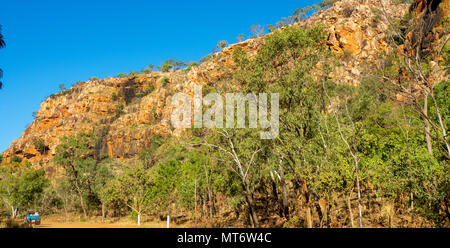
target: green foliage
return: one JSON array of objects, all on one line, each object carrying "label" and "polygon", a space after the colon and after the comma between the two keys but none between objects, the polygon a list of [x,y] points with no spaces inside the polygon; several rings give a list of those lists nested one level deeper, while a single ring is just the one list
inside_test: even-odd
[{"label": "green foliage", "polygon": [[97,137],[90,133],[81,133],[76,135],[62,138],[61,143],[57,148],[53,160],[56,165],[61,167],[65,170],[65,175],[72,190],[78,195],[81,207],[86,213],[87,205],[94,204],[98,201],[98,197],[95,194],[94,188],[96,179],[97,165],[95,145],[97,140]]},{"label": "green foliage", "polygon": [[163,77],[161,80],[162,85],[163,87],[166,86],[166,85],[169,81],[170,79],[167,77]]},{"label": "green foliage", "polygon": [[219,51],[223,50],[224,48],[228,46],[228,42],[224,40],[220,40],[222,41],[219,41],[216,47]]},{"label": "green foliage", "polygon": [[185,209],[194,209],[197,200],[201,197],[204,199],[210,198],[207,187],[210,187],[211,191],[213,186],[212,182],[215,181],[216,174],[212,174],[212,165],[206,153],[201,149],[188,150],[185,146],[177,144],[172,145],[168,142],[174,139],[168,139],[159,149],[160,153],[155,164],[152,168],[153,175],[152,179],[154,183],[152,191],[152,203],[158,209],[164,211],[171,211],[168,207],[171,203],[175,203],[179,206]]},{"label": "green foliage", "polygon": [[150,146],[145,149],[139,156],[140,159],[143,163],[145,168],[149,168],[154,165],[156,159],[155,154],[158,148],[165,142],[165,138],[164,137],[160,135],[156,135],[151,138]]},{"label": "green foliage", "polygon": [[367,113],[367,117],[362,123],[358,148],[361,155],[361,161],[368,181],[369,179],[377,189],[379,196],[395,199],[400,196],[410,194],[414,194],[414,204],[418,210],[425,215],[435,219],[439,212],[438,208],[429,208],[429,206],[438,206],[439,201],[443,201],[446,194],[442,189],[448,190],[448,177],[445,173],[444,163],[441,163],[435,158],[427,152],[424,136],[419,128],[415,127],[413,122],[401,117],[411,116],[411,113],[405,113],[404,110],[390,103],[382,103],[379,107],[374,107],[373,111]]},{"label": "green foliage", "polygon": [[64,96],[72,93],[74,90],[72,87],[71,89],[65,90],[55,94],[50,95],[49,97],[52,99],[54,99],[60,96]]},{"label": "green foliage", "polygon": [[119,95],[118,97],[117,93],[114,92],[111,96],[111,98],[113,101],[117,101],[119,99]]},{"label": "green foliage", "polygon": [[162,66],[158,66],[158,70],[159,69],[164,72],[168,72],[170,70],[179,70],[185,68],[187,65],[187,63],[186,63],[181,60],[171,59],[169,59],[167,60],[160,65]]},{"label": "green foliage", "polygon": [[[251,59],[239,49],[234,50],[233,58],[239,68],[234,75],[234,79],[244,85],[247,91],[256,92],[279,92],[280,110],[280,131],[278,139],[267,141],[267,144],[260,143],[262,151],[258,155],[256,164],[251,169],[255,169],[249,185],[255,187],[269,179],[270,172],[281,170],[285,171],[285,179],[297,184],[300,179],[305,181],[308,188],[318,195],[326,195],[330,192],[348,190],[353,180],[352,170],[344,149],[336,132],[325,135],[325,128],[332,129],[331,125],[336,127],[335,123],[331,123],[324,115],[328,100],[324,91],[324,87],[330,88],[335,87],[333,83],[328,81],[327,77],[333,59],[324,42],[328,36],[321,26],[314,26],[308,29],[304,29],[297,26],[289,26],[284,29],[275,31],[265,38],[265,43],[258,52],[256,59]],[[236,146],[256,143],[250,133],[237,135]],[[238,149],[240,153],[248,160],[252,150],[257,148]],[[320,64],[322,73],[313,78],[310,73]],[[334,150],[328,151],[323,149],[323,141],[321,137],[328,141],[327,146]],[[260,178],[259,173],[263,173],[265,180]]]},{"label": "green foliage", "polygon": [[[351,192],[355,184],[354,162],[338,130],[342,129],[342,134],[350,143],[351,149],[357,152],[360,163],[359,174],[362,185],[372,184],[380,196],[394,199],[403,195],[407,192],[414,194],[414,204],[422,214],[439,223],[439,202],[446,201],[449,177],[445,175],[445,162],[427,153],[423,135],[416,114],[400,109],[398,105],[390,101],[390,89],[379,82],[377,76],[364,80],[358,88],[337,85],[326,78],[335,61],[324,45],[326,34],[319,25],[306,30],[295,26],[289,26],[282,30],[275,30],[272,35],[266,37],[265,43],[259,51],[255,59],[251,59],[240,49],[234,50],[233,59],[239,67],[233,78],[245,86],[246,91],[261,92],[280,92],[280,121],[281,125],[279,139],[269,145],[273,152],[264,154],[261,158],[259,171],[277,170],[277,162],[280,157],[285,161],[282,165],[287,173],[285,178],[294,181],[300,176],[310,190],[323,198],[332,192]],[[448,82],[443,82],[436,87],[436,98],[439,106],[449,106]],[[331,103],[327,96],[340,99],[336,114],[330,114],[325,108]],[[249,135],[241,134],[235,142],[240,145]],[[310,73],[320,65],[321,73],[312,78]],[[444,122],[448,123],[448,108],[443,108]],[[429,111],[431,118],[437,118],[431,107]],[[398,71],[394,69],[388,72],[395,76]],[[305,11],[300,11],[296,14],[304,15]],[[261,183],[260,177],[255,183]],[[434,206],[431,210],[425,206]],[[429,70],[425,65],[422,70]],[[428,106],[433,106],[431,101]]]},{"label": "green foliage", "polygon": [[40,152],[42,154],[43,154],[47,151],[45,150],[48,149],[44,141],[45,140],[39,139],[35,139],[33,143],[36,150]]},{"label": "green foliage", "polygon": [[443,54],[444,61],[444,65],[449,65],[450,63],[450,44],[448,44],[444,46],[442,54]]},{"label": "green foliage", "polygon": [[120,73],[115,76],[115,77],[120,78],[124,78],[133,77],[139,74],[137,71],[131,71],[128,73]]},{"label": "green foliage", "polygon": [[[444,125],[447,127],[450,127],[450,79],[448,79],[445,81],[440,82],[436,87],[435,85],[435,92],[436,104],[440,107],[439,110],[442,116]],[[434,123],[438,123],[438,118],[436,114],[436,109],[432,107],[432,102],[429,102],[428,106],[430,106],[430,114],[431,118],[436,122]]]},{"label": "green foliage", "polygon": [[117,118],[124,114],[124,104],[123,106],[122,104],[118,106],[115,110],[115,117]]},{"label": "green foliage", "polygon": [[94,81],[101,80],[97,77],[91,77],[87,80],[92,81]]},{"label": "green foliage", "polygon": [[106,159],[97,164],[97,165],[95,169],[95,174],[93,183],[92,188],[92,190],[102,203],[106,203],[110,197],[105,194],[104,190],[109,182],[114,179],[113,171],[115,166],[115,161],[112,159]]},{"label": "green foliage", "polygon": [[306,227],[304,222],[303,222],[299,219],[295,217],[294,217],[283,224],[283,228],[299,228]]},{"label": "green foliage", "polygon": [[151,178],[151,174],[140,165],[133,168],[126,169],[123,174],[119,176],[114,180],[108,182],[102,193],[107,204],[114,204],[118,205],[122,204],[139,214],[143,214],[150,206],[149,202],[151,194],[152,183]]},{"label": "green foliage", "polygon": [[22,161],[22,158],[18,156],[14,155],[13,155],[10,160],[11,163],[19,163],[19,165]]},{"label": "green foliage", "polygon": [[141,70],[141,73],[147,73],[147,74],[152,72],[154,70],[154,66],[153,64],[149,64],[147,67]]},{"label": "green foliage", "polygon": [[126,73],[120,73],[118,74],[114,77],[120,78],[124,78],[128,77],[128,74]]},{"label": "green foliage", "polygon": [[147,94],[148,94],[152,93],[155,89],[155,86],[153,85],[151,85],[147,87]]},{"label": "green foliage", "polygon": [[43,169],[36,170],[30,168],[26,168],[16,171],[12,171],[5,168],[0,169],[0,199],[2,199],[3,203],[13,209],[20,209],[24,211],[32,208],[35,209],[40,205],[42,195],[45,189],[48,185],[48,181],[45,177],[45,173]]}]

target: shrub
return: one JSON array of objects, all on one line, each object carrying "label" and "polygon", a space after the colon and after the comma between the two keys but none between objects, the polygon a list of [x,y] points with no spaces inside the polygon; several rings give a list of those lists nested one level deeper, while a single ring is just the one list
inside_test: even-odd
[{"label": "shrub", "polygon": [[152,93],[155,89],[155,86],[153,85],[151,85],[147,87],[147,94],[148,94]]},{"label": "shrub", "polygon": [[85,83],[84,81],[77,81],[76,83],[72,84],[72,87],[76,87],[82,85],[86,84]]},{"label": "shrub", "polygon": [[158,66],[158,70],[159,69],[164,72],[167,72],[172,69],[175,70],[179,70],[187,66],[187,64],[181,60],[172,59],[168,59],[160,66]]},{"label": "shrub", "polygon": [[305,223],[300,220],[299,218],[295,217],[294,217],[290,219],[283,224],[283,228],[298,228],[305,227]]},{"label": "shrub", "polygon": [[21,163],[22,162],[22,158],[15,155],[11,157],[11,162],[16,163]]},{"label": "shrub", "polygon": [[153,71],[154,70],[154,66],[153,64],[149,64],[147,67],[141,70],[141,73],[149,73]]},{"label": "shrub", "polygon": [[218,46],[216,46],[219,51],[223,50],[224,48],[228,46],[228,42],[225,40],[221,40],[223,41],[219,41],[217,45]]},{"label": "shrub", "polygon": [[41,154],[45,153],[47,147],[45,143],[42,139],[35,139],[33,143],[36,150],[40,152]]},{"label": "shrub", "polygon": [[160,81],[162,82],[162,86],[164,86],[169,82],[169,78],[165,77]]},{"label": "shrub", "polygon": [[171,69],[172,69],[173,66],[170,64],[165,63],[165,65],[164,63],[161,67],[161,69],[163,72],[167,72]]},{"label": "shrub", "polygon": [[118,74],[114,77],[120,78],[124,78],[128,77],[128,74],[126,73],[120,73]]},{"label": "shrub", "polygon": [[117,101],[119,97],[118,96],[115,92],[114,92],[111,97],[113,101]]},{"label": "shrub", "polygon": [[119,117],[125,112],[123,111],[124,107],[125,106],[121,105],[115,110],[116,117]]},{"label": "shrub", "polygon": [[91,81],[94,81],[101,80],[97,77],[92,77],[87,80]]}]

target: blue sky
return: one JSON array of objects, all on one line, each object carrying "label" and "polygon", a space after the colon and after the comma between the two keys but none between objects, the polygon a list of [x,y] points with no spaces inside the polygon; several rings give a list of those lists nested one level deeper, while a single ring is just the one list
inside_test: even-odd
[{"label": "blue sky", "polygon": [[17,139],[33,119],[32,113],[38,110],[42,101],[49,95],[58,91],[58,84],[65,84],[68,89],[73,82],[87,79],[93,76],[103,78],[113,76],[119,73],[142,69],[149,64],[159,65],[164,59],[173,58],[189,61],[196,61],[210,52],[220,40],[226,40],[234,44],[238,35],[242,33],[248,35],[250,26],[254,24],[274,24],[283,17],[291,15],[295,9],[308,6],[319,1],[270,0],[231,1],[139,1],[135,0],[119,1],[110,0],[70,1],[55,0],[51,1],[2,0],[0,11],[0,23],[3,27],[2,32],[7,44],[6,48],[0,50],[0,66],[4,71],[3,83],[4,87],[0,92],[0,152],[4,151],[13,140]]}]

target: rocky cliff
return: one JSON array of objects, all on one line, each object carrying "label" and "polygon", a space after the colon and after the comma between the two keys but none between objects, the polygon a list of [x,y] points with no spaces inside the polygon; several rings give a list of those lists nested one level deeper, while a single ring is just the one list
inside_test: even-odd
[{"label": "rocky cliff", "polygon": [[[264,41],[263,37],[234,44],[213,55],[210,60],[186,71],[153,72],[126,78],[110,78],[86,82],[70,89],[51,96],[42,103],[34,121],[10,147],[2,154],[6,160],[14,156],[25,158],[37,167],[47,165],[54,154],[61,137],[81,132],[94,132],[101,138],[97,146],[100,156],[112,157],[127,159],[135,157],[149,145],[150,139],[155,134],[179,134],[170,127],[171,96],[178,92],[192,93],[194,84],[215,88],[224,83],[234,83],[222,80],[233,70],[232,56],[234,49],[239,47],[249,54],[255,54]],[[385,35],[391,20],[399,20],[408,12],[409,4],[394,4],[387,0],[369,0],[365,1],[349,0],[336,1],[332,6],[297,24],[304,27],[319,23],[323,23],[329,35],[327,43],[331,51],[342,57],[342,62],[330,76],[343,83],[358,85],[362,65],[375,64],[379,54],[388,48]],[[444,16],[448,16],[450,0],[434,1],[433,6],[425,0],[421,0],[411,7],[418,15],[439,6]],[[44,149],[36,149],[34,142],[43,141]],[[380,17],[380,12],[388,15],[389,18]]]}]

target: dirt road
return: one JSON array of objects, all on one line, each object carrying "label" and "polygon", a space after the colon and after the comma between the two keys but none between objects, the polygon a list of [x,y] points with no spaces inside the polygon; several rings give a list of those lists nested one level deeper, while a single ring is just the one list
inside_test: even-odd
[{"label": "dirt road", "polygon": [[[84,222],[76,220],[72,220],[66,221],[59,216],[50,216],[47,218],[42,218],[40,225],[33,225],[34,228],[166,228],[166,221],[149,220],[144,222],[139,226],[134,222],[126,218],[114,221],[114,222],[109,221],[105,223],[101,223],[101,219],[91,219]],[[169,227],[188,227],[185,225],[178,225],[172,222]]]},{"label": "dirt road", "polygon": [[[166,228],[166,224],[164,223],[145,223],[140,226],[131,224],[120,224],[98,223],[64,223],[46,222],[41,223],[43,224],[36,226],[32,226],[35,228]],[[178,226],[171,226],[174,227],[180,227]]]}]

